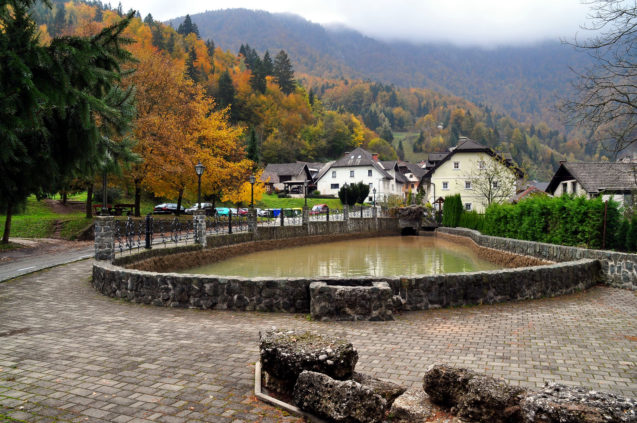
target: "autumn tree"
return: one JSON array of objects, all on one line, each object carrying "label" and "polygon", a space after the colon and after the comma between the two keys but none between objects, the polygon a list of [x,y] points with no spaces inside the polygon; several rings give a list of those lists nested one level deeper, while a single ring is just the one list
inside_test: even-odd
[{"label": "autumn tree", "polygon": [[593,65],[584,70],[573,69],[577,76],[574,86],[577,95],[563,104],[563,110],[573,122],[590,130],[593,135],[593,139],[612,151],[619,152],[637,142],[637,64],[635,60],[635,41],[637,34],[637,3],[623,0],[595,0],[590,3],[592,8],[591,23],[583,29],[592,31],[595,35],[584,40],[575,39],[571,44],[579,50],[586,52],[593,60]]}]

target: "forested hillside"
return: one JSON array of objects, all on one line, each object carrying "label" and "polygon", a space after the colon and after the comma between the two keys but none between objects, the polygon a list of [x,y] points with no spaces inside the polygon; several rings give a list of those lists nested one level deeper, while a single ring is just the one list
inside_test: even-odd
[{"label": "forested hillside", "polygon": [[[462,98],[422,88],[406,88],[395,85],[353,78],[329,78],[301,72],[294,66],[295,58],[273,41],[273,47],[260,51],[248,43],[240,43],[235,51],[223,50],[217,38],[203,39],[204,28],[194,20],[186,19],[174,28],[156,21],[149,15],[134,19],[126,34],[134,41],[130,48],[138,60],[135,72],[123,83],[136,85],[138,104],[148,104],[148,109],[139,109],[134,134],[138,142],[138,151],[143,155],[149,139],[156,138],[154,129],[163,107],[197,114],[210,108],[218,119],[219,145],[210,147],[211,151],[221,152],[227,163],[209,163],[224,176],[209,182],[209,189],[220,193],[256,165],[299,160],[324,161],[340,157],[344,152],[359,146],[378,152],[383,159],[402,158],[417,160],[426,158],[426,153],[443,150],[456,144],[459,136],[464,135],[503,151],[512,153],[515,160],[528,171],[530,178],[548,179],[561,158],[601,157],[575,138],[569,139],[545,123],[522,124],[493,108],[475,104]],[[100,3],[57,2],[51,11],[43,8],[33,11],[40,24],[42,42],[48,42],[53,35],[93,33],[107,23],[119,19],[123,11],[111,10]],[[162,175],[148,176],[147,172],[164,159],[185,161],[183,149],[193,148],[198,127],[191,128],[193,135],[179,138],[180,127],[188,131],[187,121],[179,122],[177,113],[174,126],[166,136],[172,139],[172,148],[156,148],[144,163],[133,168],[130,184],[167,195],[186,185],[179,177],[180,165]],[[189,112],[188,96],[158,97],[158,92],[167,91],[161,84],[173,84],[164,78],[166,74],[183,76],[185,81],[178,84],[191,84],[198,109]],[[308,24],[298,18],[291,18],[300,25]],[[319,56],[314,63],[324,65]],[[314,30],[326,32],[322,28],[314,26]],[[165,178],[173,181],[166,187]],[[230,139],[222,143],[223,134]],[[293,46],[293,34],[288,35]]]},{"label": "forested hillside", "polygon": [[[297,16],[239,9],[230,9],[190,15],[199,27],[203,38],[213,38],[222,48],[237,51],[240,45],[247,43],[258,51],[286,49],[297,71],[326,78],[369,79],[404,87],[420,87],[460,96],[476,103],[483,103],[520,121],[530,123],[543,121],[560,130],[567,130],[553,108],[555,100],[566,95],[573,75],[568,66],[578,69],[588,62],[588,57],[556,41],[533,46],[505,47],[490,50],[478,48],[464,48],[443,44],[414,45],[402,42],[382,42],[365,36],[355,31],[340,27],[322,27]],[[170,21],[175,28],[183,18]]]}]

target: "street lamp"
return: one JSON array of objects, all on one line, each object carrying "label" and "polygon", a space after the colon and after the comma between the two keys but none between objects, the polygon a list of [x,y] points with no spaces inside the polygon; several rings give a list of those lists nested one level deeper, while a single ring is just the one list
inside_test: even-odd
[{"label": "street lamp", "polygon": [[304,207],[307,208],[307,190],[308,182],[306,179],[304,182]]},{"label": "street lamp", "polygon": [[256,179],[254,175],[252,175],[249,177],[249,181],[251,185],[251,199],[250,208],[254,208],[254,185],[256,181]]},{"label": "street lamp", "polygon": [[198,177],[198,209],[201,209],[201,177],[205,170],[205,166],[199,161],[197,165],[195,165],[195,171]]},{"label": "street lamp", "polygon": [[374,187],[372,191],[373,193],[373,205],[375,208],[375,202],[376,188]]}]

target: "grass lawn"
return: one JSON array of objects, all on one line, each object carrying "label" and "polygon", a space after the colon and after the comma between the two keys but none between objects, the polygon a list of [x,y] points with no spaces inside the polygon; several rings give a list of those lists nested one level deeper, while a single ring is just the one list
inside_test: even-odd
[{"label": "grass lawn", "polygon": [[[302,208],[304,205],[304,198],[279,198],[275,195],[264,194],[260,201],[256,202],[256,206],[260,208]],[[327,204],[330,209],[342,209],[342,204],[340,200],[341,199],[307,198],[308,207],[318,204]]]},{"label": "grass lawn", "polygon": [[[30,196],[27,200],[25,210],[18,213],[12,216],[10,237],[35,238],[47,238],[55,236],[65,239],[73,239],[77,233],[88,226],[92,220],[84,218],[84,213],[80,212],[75,212],[67,214],[60,214],[53,212],[49,206],[42,201],[38,201],[34,196]],[[4,229],[6,215],[0,215],[0,228]]]}]

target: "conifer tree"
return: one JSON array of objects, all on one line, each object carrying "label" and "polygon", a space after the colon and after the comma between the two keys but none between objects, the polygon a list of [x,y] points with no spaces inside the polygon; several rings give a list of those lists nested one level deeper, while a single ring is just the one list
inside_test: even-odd
[{"label": "conifer tree", "polygon": [[262,62],[262,66],[263,74],[266,76],[273,76],[274,66],[273,62],[269,53],[270,52],[266,50],[264,54]]},{"label": "conifer tree", "polygon": [[255,162],[255,164],[259,162],[259,155],[257,139],[256,134],[254,127],[251,127],[248,135],[247,150],[247,158]]},{"label": "conifer tree", "polygon": [[197,25],[193,23],[189,14],[187,14],[183,22],[178,26],[177,33],[182,34],[180,35],[186,36],[190,34],[190,33],[194,33],[197,37],[197,38],[201,38],[200,37]]},{"label": "conifer tree", "polygon": [[281,50],[274,59],[273,76],[276,78],[277,82],[283,93],[288,94],[292,93],[295,89],[296,83],[294,79],[294,72],[288,56],[284,50]]},{"label": "conifer tree", "polygon": [[121,48],[126,41],[120,38],[132,15],[90,38],[72,37],[56,38],[48,46],[38,43],[38,30],[29,13],[35,0],[9,0],[0,5],[0,69],[0,129],[2,133],[2,148],[0,152],[0,201],[6,214],[3,242],[8,242],[11,225],[11,216],[17,206],[33,193],[56,192],[65,179],[85,171],[105,150],[99,122],[117,122],[124,119],[124,112],[115,104],[110,103],[107,97],[116,86],[120,75],[120,63],[130,59],[130,54]]},{"label": "conifer tree", "polygon": [[230,106],[234,103],[234,99],[235,91],[232,79],[228,71],[224,69],[224,72],[220,75],[219,82],[218,96],[217,100],[220,107],[223,108]]}]

